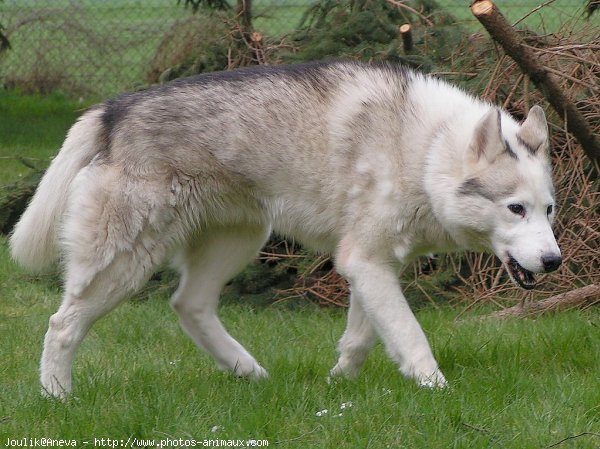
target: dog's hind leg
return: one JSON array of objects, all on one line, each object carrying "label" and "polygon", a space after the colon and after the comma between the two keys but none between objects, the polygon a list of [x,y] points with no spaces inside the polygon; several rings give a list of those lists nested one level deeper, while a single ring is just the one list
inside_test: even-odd
[{"label": "dog's hind leg", "polygon": [[[129,294],[141,287],[165,257],[169,243],[166,237],[158,238],[168,225],[167,219],[169,211],[147,201],[139,201],[132,186],[127,195],[121,191],[123,184],[104,182],[115,178],[109,169],[95,167],[83,171],[78,177],[77,184],[71,199],[70,209],[64,221],[62,241],[65,249],[65,281],[63,301],[58,311],[50,318],[41,361],[41,382],[43,390],[50,395],[64,398],[72,389],[71,373],[74,356],[81,342],[94,322],[112,310]],[[112,190],[106,186],[115,186]]]},{"label": "dog's hind leg", "polygon": [[350,305],[346,330],[339,343],[338,348],[340,355],[337,363],[331,371],[331,376],[343,376],[351,378],[357,376],[375,342],[376,334],[355,293],[351,293],[350,300]]},{"label": "dog's hind leg", "polygon": [[[63,301],[58,311],[50,318],[48,330],[45,337],[41,366],[41,384],[45,393],[52,396],[63,397],[70,393],[72,386],[71,373],[74,356],[81,342],[94,322],[115,308],[127,294],[135,290],[145,281],[149,274],[139,267],[132,252],[120,254],[104,269],[95,273],[85,270],[83,261],[76,261],[80,265],[68,274]],[[85,281],[87,285],[84,289],[77,288],[85,278],[89,278]]]},{"label": "dog's hind leg", "polygon": [[199,347],[204,348],[216,359],[220,367],[237,375],[258,378],[266,377],[267,373],[247,350],[226,331],[217,315],[217,307],[222,287],[248,264],[264,244],[270,232],[268,227],[253,225],[221,228],[204,231],[180,254],[178,262],[182,273],[180,285],[172,300],[172,306],[179,316],[182,326]]}]

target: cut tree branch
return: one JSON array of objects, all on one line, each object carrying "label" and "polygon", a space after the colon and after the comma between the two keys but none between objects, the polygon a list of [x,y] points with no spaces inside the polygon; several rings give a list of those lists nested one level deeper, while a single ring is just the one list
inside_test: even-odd
[{"label": "cut tree branch", "polygon": [[471,6],[472,13],[484,26],[494,40],[500,44],[506,53],[518,64],[521,69],[533,82],[560,116],[565,119],[568,130],[572,132],[581,145],[585,153],[592,163],[598,176],[600,173],[600,139],[593,132],[589,124],[570,98],[565,94],[552,74],[539,60],[534,52],[529,48],[491,0],[476,0]]},{"label": "cut tree branch", "polygon": [[486,318],[526,317],[538,315],[549,312],[574,308],[584,306],[588,307],[600,303],[600,284],[593,284],[553,296],[541,301],[532,301],[514,306],[491,314],[484,317]]},{"label": "cut tree branch", "polygon": [[410,24],[407,23],[400,26],[399,30],[402,40],[404,53],[407,54],[411,52],[413,48],[412,28]]}]

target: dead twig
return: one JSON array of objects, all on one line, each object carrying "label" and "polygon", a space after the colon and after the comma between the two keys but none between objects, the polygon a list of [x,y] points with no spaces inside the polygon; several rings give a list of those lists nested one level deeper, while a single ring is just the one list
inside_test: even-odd
[{"label": "dead twig", "polygon": [[410,12],[416,15],[423,20],[423,22],[429,26],[433,26],[434,24],[433,22],[420,12],[404,3],[400,1],[396,0],[386,0],[387,3],[391,5]]},{"label": "dead twig", "polygon": [[556,443],[546,447],[545,449],[549,449],[560,445],[565,442],[583,437],[585,436],[600,437],[600,433],[588,432],[582,432],[582,433],[564,438]]},{"label": "dead twig", "polygon": [[512,24],[513,27],[517,26],[520,23],[538,11],[547,6],[555,2],[557,0],[549,0],[542,4],[541,4],[534,8],[528,13]]}]

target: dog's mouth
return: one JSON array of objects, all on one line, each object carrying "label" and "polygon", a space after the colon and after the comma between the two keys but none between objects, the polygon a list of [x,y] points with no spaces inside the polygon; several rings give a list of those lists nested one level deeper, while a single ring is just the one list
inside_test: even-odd
[{"label": "dog's mouth", "polygon": [[533,289],[536,285],[536,281],[534,273],[524,268],[508,253],[508,261],[505,262],[508,272],[512,280],[519,286],[524,289],[529,290]]}]

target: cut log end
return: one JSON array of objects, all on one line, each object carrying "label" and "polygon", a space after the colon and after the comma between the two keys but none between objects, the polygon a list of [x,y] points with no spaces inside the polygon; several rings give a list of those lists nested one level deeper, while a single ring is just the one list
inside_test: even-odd
[{"label": "cut log end", "polygon": [[412,27],[411,25],[407,23],[400,26],[399,31],[402,39],[403,47],[404,52],[407,53],[411,52],[413,48]]},{"label": "cut log end", "polygon": [[260,44],[263,42],[264,38],[264,37],[263,33],[255,31],[251,34],[251,38],[252,42]]},{"label": "cut log end", "polygon": [[474,2],[471,6],[472,13],[477,17],[485,16],[493,13],[495,6],[493,2],[488,0],[480,0]]}]

